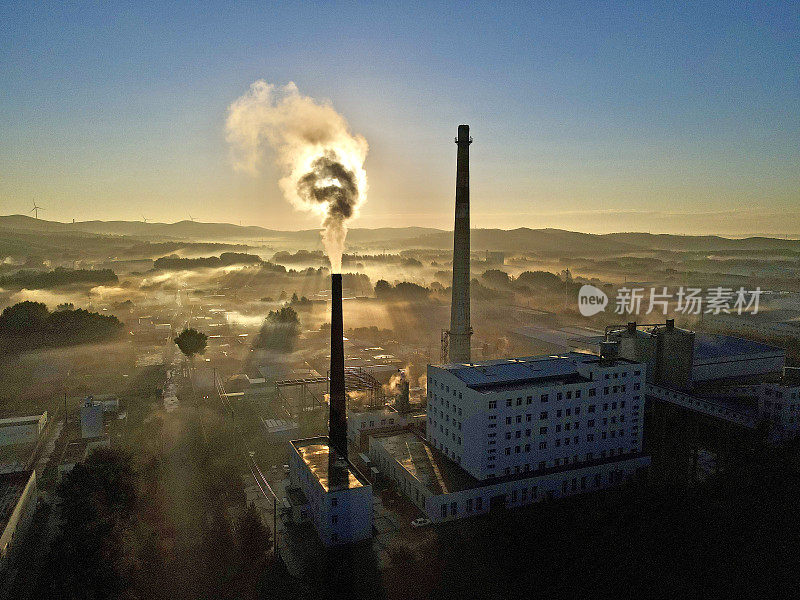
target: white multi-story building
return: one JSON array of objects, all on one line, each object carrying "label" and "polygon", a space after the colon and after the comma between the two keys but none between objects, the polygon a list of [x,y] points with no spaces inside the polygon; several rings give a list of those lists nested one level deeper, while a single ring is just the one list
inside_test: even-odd
[{"label": "white multi-story building", "polygon": [[347,461],[330,448],[327,436],[290,441],[290,487],[287,491],[293,514],[302,515],[312,522],[323,543],[328,546],[355,542],[371,537],[373,512],[372,485]]},{"label": "white multi-story building", "polygon": [[595,355],[572,352],[563,355],[499,360],[468,364],[456,364],[428,367],[428,397],[427,438],[429,443],[478,480],[537,472],[550,469],[639,454],[642,447],[642,420],[644,397],[645,365],[624,359],[602,359]]},{"label": "white multi-story building", "polygon": [[511,507],[601,489],[621,483],[649,465],[649,457],[642,454],[642,424],[646,365],[629,360],[573,352],[556,356],[533,357],[428,367],[427,440],[407,432],[370,437],[369,457],[381,473],[434,522],[484,513],[495,507]]}]

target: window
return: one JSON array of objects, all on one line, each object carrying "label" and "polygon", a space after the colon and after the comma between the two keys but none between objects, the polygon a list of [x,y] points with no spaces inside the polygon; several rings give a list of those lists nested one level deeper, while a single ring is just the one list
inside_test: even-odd
[{"label": "window", "polygon": [[581,408],[579,407],[575,407],[574,413],[576,417],[577,416],[581,414],[580,413]]},{"label": "window", "polygon": [[495,401],[489,401],[489,409],[496,409],[497,407],[497,402]]},{"label": "window", "polygon": [[517,415],[516,418],[516,423],[518,423],[518,424],[522,422],[522,417],[521,415]]},{"label": "window", "polygon": [[477,499],[476,497],[476,510],[482,510],[482,497],[478,497]]},{"label": "window", "polygon": [[331,501],[331,507],[336,507],[338,504],[338,499],[336,498],[332,498]]},{"label": "window", "polygon": [[543,420],[548,418],[548,413],[546,412],[541,412],[539,417],[542,421]]},{"label": "window", "polygon": [[466,511],[468,512],[472,512],[473,503],[473,499],[472,498],[468,498],[466,501]]},{"label": "window", "polygon": [[525,447],[525,452],[530,452],[531,450],[531,446],[530,444],[526,444]]},{"label": "window", "polygon": [[547,432],[547,427],[540,427],[540,434],[546,434]]},{"label": "window", "polygon": [[604,392],[603,390],[604,395],[610,394],[609,393],[609,387],[604,387]]},{"label": "window", "polygon": [[556,417],[558,418],[562,417],[562,410],[558,409],[556,413]]},{"label": "window", "polygon": [[442,504],[441,507],[441,516],[444,518],[448,517],[447,516],[447,506],[446,504]]},{"label": "window", "polygon": [[506,400],[506,405],[507,407],[511,407],[512,405],[512,398],[511,400],[510,398]]},{"label": "window", "polygon": [[575,391],[575,397],[576,399],[580,399],[581,397],[581,389],[580,391],[579,389]]},{"label": "window", "polygon": [[[540,441],[539,445],[539,449],[542,450],[547,449],[547,442],[545,441]],[[541,462],[540,464],[540,468],[544,468],[543,464]]]},{"label": "window", "polygon": [[594,427],[595,423],[596,422],[592,419],[587,421],[587,427],[591,428]]},{"label": "window", "polygon": [[511,449],[512,448],[508,447],[506,448],[505,449],[505,455],[510,455],[511,451]]},{"label": "window", "polygon": [[526,414],[526,422],[530,422],[532,419],[532,415],[530,414]]},{"label": "window", "polygon": [[506,424],[509,425],[512,423],[512,419],[509,415],[507,418],[506,416]]},{"label": "window", "polygon": [[336,515],[332,515],[331,517],[331,521],[334,525],[335,524],[338,522],[338,516]]},{"label": "window", "polygon": [[589,397],[594,397],[596,394],[596,388],[590,388],[588,392]]},{"label": "window", "polygon": [[590,413],[594,413],[596,408],[596,405],[589,405],[588,408],[588,412]]},{"label": "window", "polygon": [[532,396],[527,396],[526,400],[526,404],[530,405],[532,402]]},{"label": "window", "polygon": [[557,399],[558,401],[562,400],[563,396],[564,395],[560,392],[558,392],[557,395]]},{"label": "window", "polygon": [[548,394],[543,394],[542,396],[541,394],[540,401],[543,402],[547,402],[548,400]]},{"label": "window", "polygon": [[517,406],[521,406],[522,404],[522,398],[520,397],[518,397],[516,403]]}]

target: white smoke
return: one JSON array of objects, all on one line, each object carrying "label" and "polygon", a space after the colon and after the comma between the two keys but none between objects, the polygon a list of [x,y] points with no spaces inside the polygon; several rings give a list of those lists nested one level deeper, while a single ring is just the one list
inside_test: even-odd
[{"label": "white smoke", "polygon": [[252,84],[249,91],[229,106],[226,124],[227,140],[231,145],[234,167],[238,170],[254,175],[258,173],[268,147],[274,152],[276,162],[285,174],[279,182],[284,195],[297,209],[316,212],[323,217],[323,242],[334,272],[340,272],[348,219],[355,216],[366,198],[367,180],[363,166],[368,150],[368,144],[362,136],[352,134],[345,119],[327,102],[319,102],[301,94],[293,82],[281,87],[259,80]]}]

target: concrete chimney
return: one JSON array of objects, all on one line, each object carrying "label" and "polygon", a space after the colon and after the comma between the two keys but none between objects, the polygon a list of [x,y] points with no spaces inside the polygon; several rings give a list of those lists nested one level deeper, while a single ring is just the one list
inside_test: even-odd
[{"label": "concrete chimney", "polygon": [[469,178],[469,146],[472,142],[468,125],[458,125],[457,152],[456,194],[455,211],[451,322],[449,334],[449,361],[453,363],[471,363],[471,341],[472,329],[470,325],[470,251]]},{"label": "concrete chimney", "polygon": [[347,433],[343,335],[342,296],[342,274],[331,274],[332,292],[331,337],[330,379],[329,398],[330,402],[329,425],[329,443],[343,458],[347,459]]}]

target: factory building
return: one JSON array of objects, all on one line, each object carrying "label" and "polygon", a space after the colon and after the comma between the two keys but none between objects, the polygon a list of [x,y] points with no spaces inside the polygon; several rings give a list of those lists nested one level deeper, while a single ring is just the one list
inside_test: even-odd
[{"label": "factory building", "polygon": [[342,303],[342,274],[333,274],[331,278],[332,288],[329,417],[329,435],[320,437],[290,442],[290,485],[286,493],[291,513],[296,520],[310,519],[323,543],[327,546],[357,542],[372,536],[372,487],[348,459],[347,426],[347,400],[345,385]]},{"label": "factory building", "polygon": [[638,454],[577,463],[480,481],[433,447],[424,439],[411,432],[371,436],[369,455],[381,474],[433,522],[438,522],[479,515],[494,510],[518,507],[546,500],[551,500],[614,486],[635,476],[650,463],[649,457]]},{"label": "factory building", "polygon": [[543,470],[640,453],[642,445],[641,418],[644,399],[645,368],[643,364],[619,358],[603,359],[595,355],[574,352],[558,356],[522,358],[428,367],[428,399],[427,438],[434,447],[479,480]]},{"label": "factory building", "polygon": [[757,342],[733,336],[694,332],[675,327],[674,320],[669,318],[664,324],[652,325],[638,325],[632,322],[623,327],[611,328],[607,334],[607,340],[618,343],[620,356],[647,364],[647,381],[652,384],[661,385],[678,390],[689,390],[698,384],[721,380],[756,378],[780,374],[785,364],[785,350]]},{"label": "factory building", "polygon": [[15,417],[0,419],[0,446],[7,446],[23,444],[28,444],[37,442],[47,423],[48,416],[47,411],[39,415],[35,415]]},{"label": "factory building", "polygon": [[646,366],[629,360],[574,352],[557,356],[532,357],[428,367],[427,440],[410,432],[374,436],[370,440],[369,458],[384,476],[433,521],[473,516],[498,508],[508,508],[605,488],[628,480],[650,464],[649,457],[642,453],[642,420]]},{"label": "factory building", "polygon": [[327,546],[357,542],[371,537],[373,513],[372,487],[364,476],[329,444],[328,437],[322,437],[291,441],[290,446],[290,489],[295,491],[288,496],[294,512],[304,516],[312,522],[323,543]]}]

